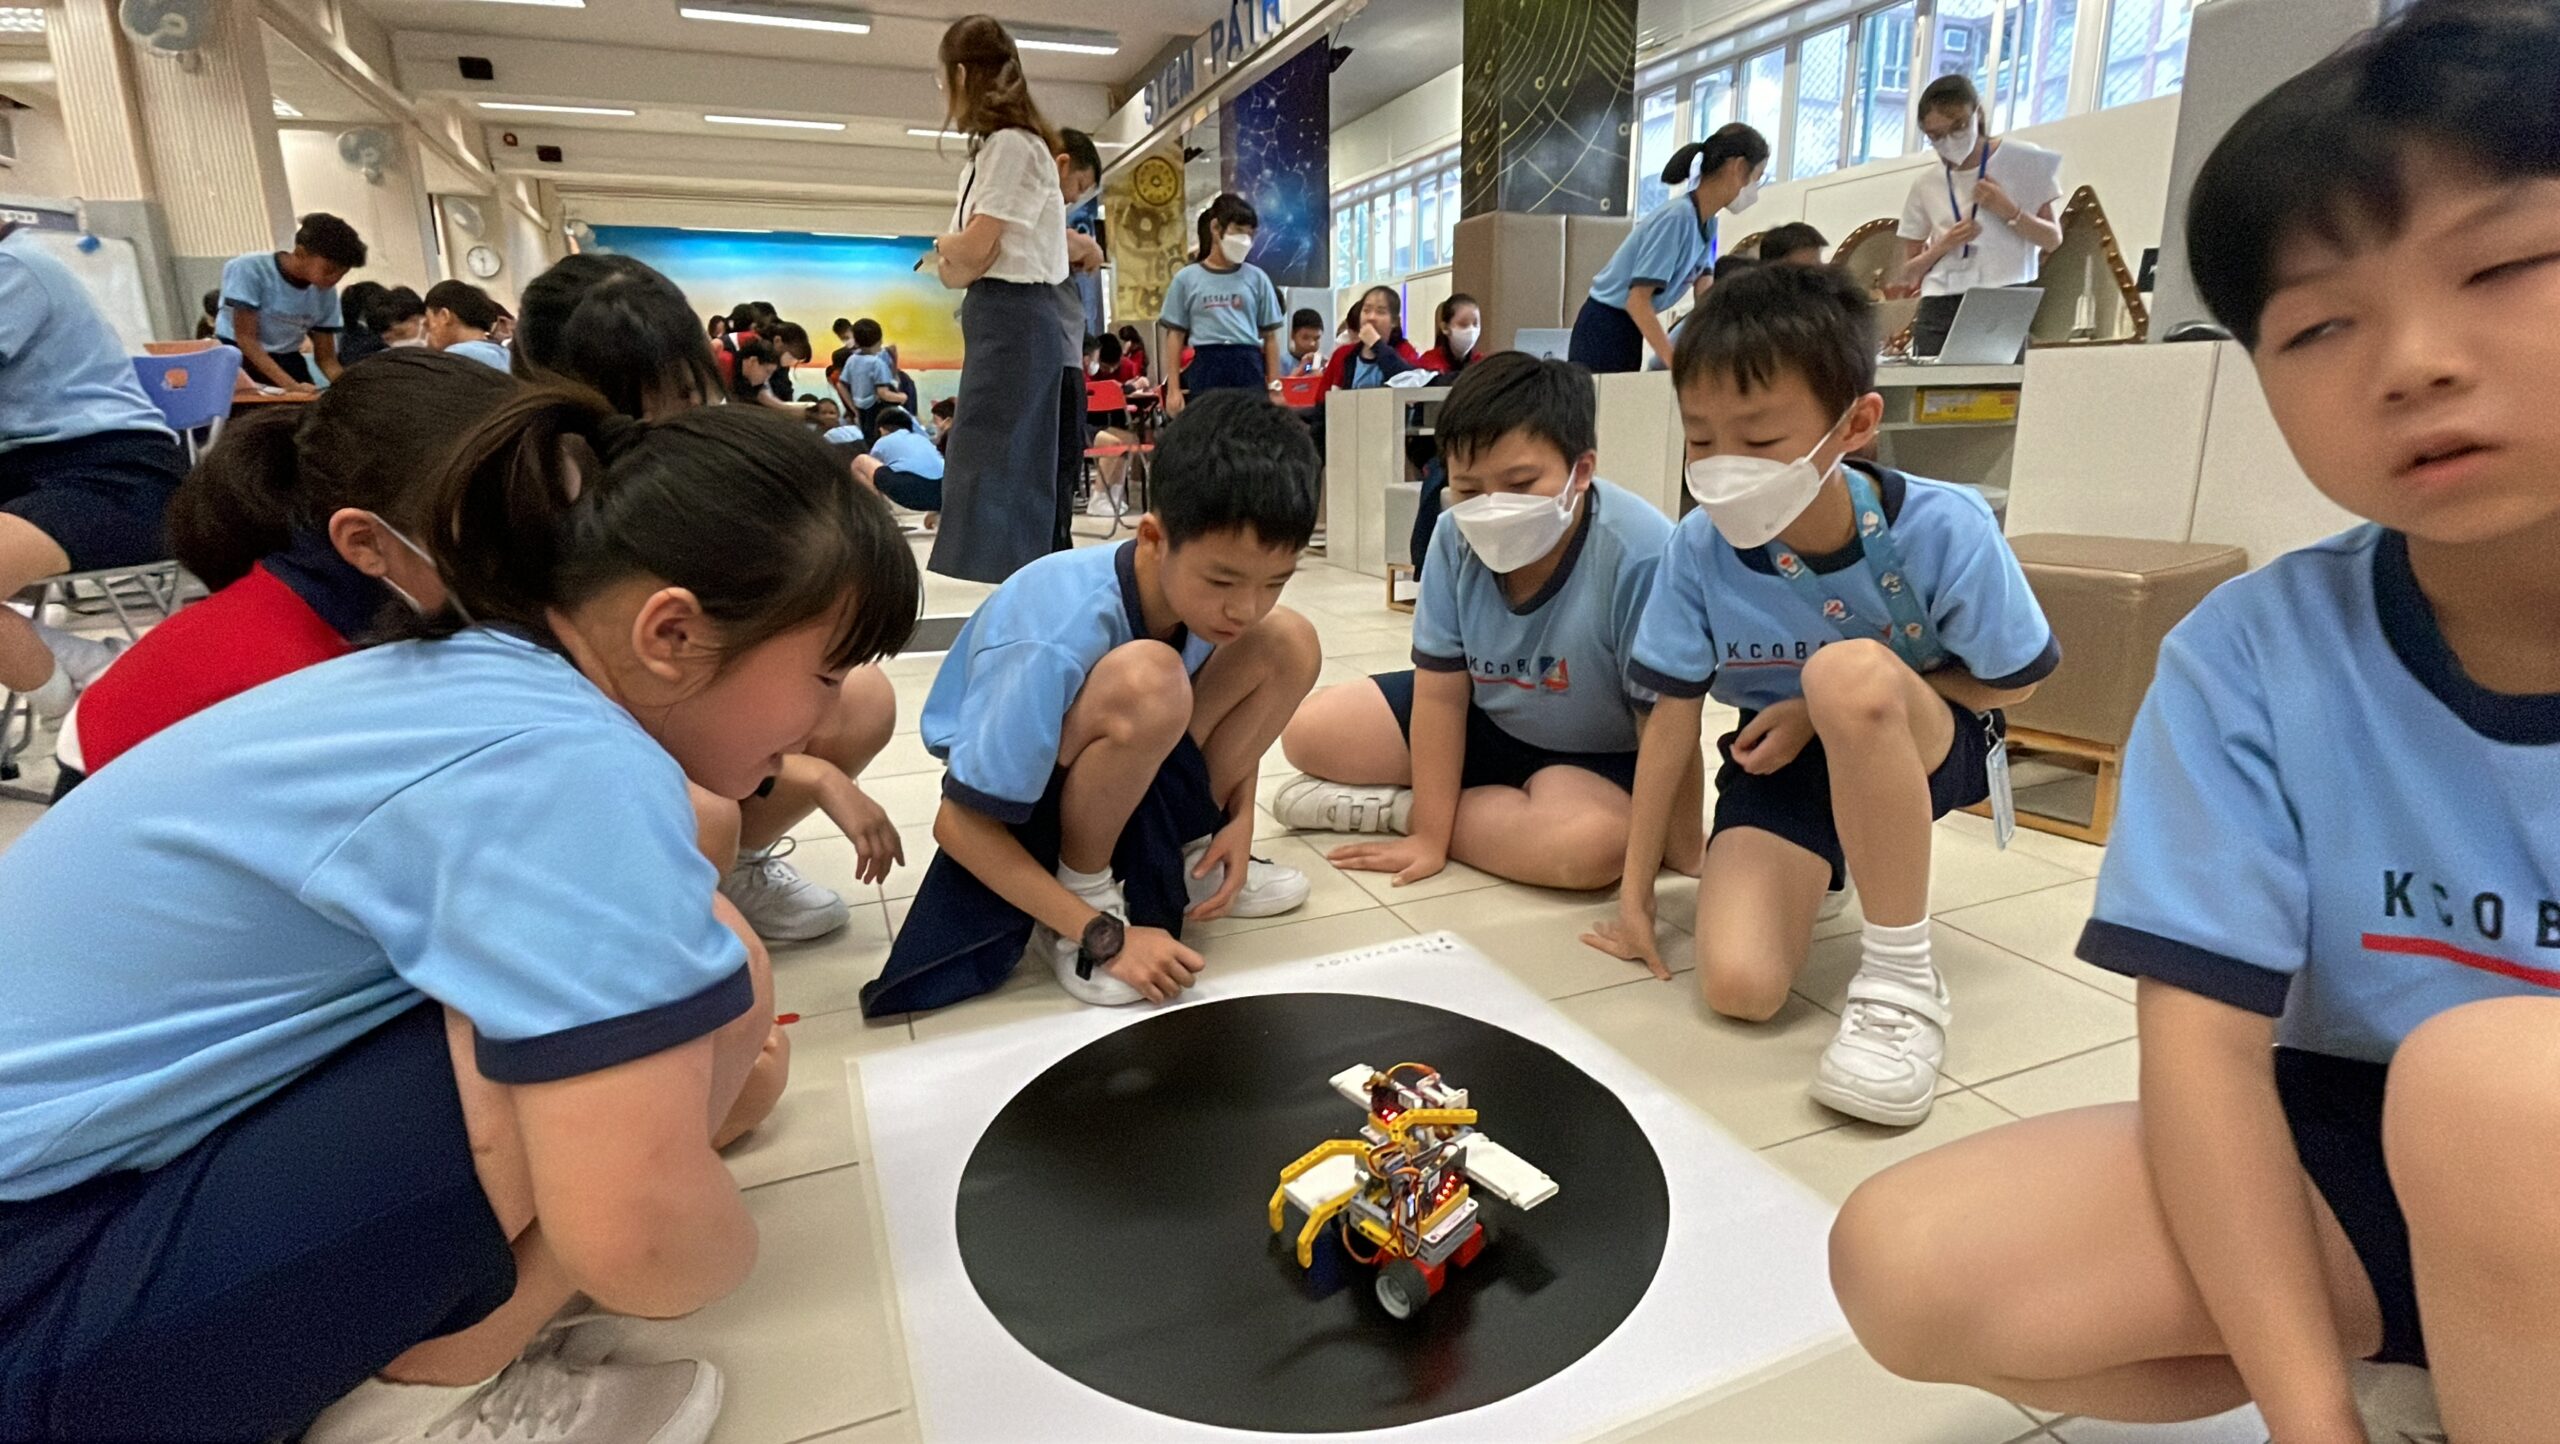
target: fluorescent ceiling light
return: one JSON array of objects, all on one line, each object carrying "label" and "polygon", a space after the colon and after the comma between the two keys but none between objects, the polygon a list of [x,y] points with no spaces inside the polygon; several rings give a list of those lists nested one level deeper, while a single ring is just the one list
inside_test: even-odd
[{"label": "fluorescent ceiling light", "polygon": [[1114,141],[1096,141],[1096,147],[1100,150],[1126,150],[1130,143]]},{"label": "fluorescent ceiling light", "polygon": [[1121,50],[1119,38],[1110,32],[1017,26],[1008,28],[1018,49],[1090,55],[1115,55]]},{"label": "fluorescent ceiling light", "polygon": [[908,127],[905,132],[908,136],[921,138],[960,141],[964,141],[970,138],[967,133],[926,127]]},{"label": "fluorescent ceiling light", "polygon": [[0,6],[0,33],[23,33],[36,34],[45,32],[45,12],[41,7]]},{"label": "fluorescent ceiling light", "polygon": [[680,5],[676,13],[686,19],[860,35],[869,33],[872,28],[869,17],[858,12],[842,11],[833,12],[817,7],[736,8]]},{"label": "fluorescent ceiling light", "polygon": [[681,226],[677,228],[688,232],[763,235],[774,234],[770,229],[755,228],[694,226]]},{"label": "fluorescent ceiling light", "polygon": [[636,110],[625,108],[549,104],[477,101],[478,108],[492,111],[622,117],[636,116]]},{"label": "fluorescent ceiling light", "polygon": [[274,117],[280,119],[302,119],[302,112],[281,97],[271,97],[271,106]]},{"label": "fluorescent ceiling light", "polygon": [[705,122],[716,124],[830,131],[842,131],[847,128],[843,122],[713,114],[707,114],[702,117]]},{"label": "fluorescent ceiling light", "polygon": [[585,0],[485,0],[485,3],[498,3],[539,6],[553,8],[585,8]]}]

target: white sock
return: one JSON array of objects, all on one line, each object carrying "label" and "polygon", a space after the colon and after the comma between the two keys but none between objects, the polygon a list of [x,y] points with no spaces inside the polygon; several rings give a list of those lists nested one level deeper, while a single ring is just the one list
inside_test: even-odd
[{"label": "white sock", "polygon": [[1076,870],[1061,861],[1056,870],[1056,877],[1069,891],[1089,901],[1108,896],[1114,886],[1114,878],[1109,869],[1089,873]]},{"label": "white sock", "polygon": [[1924,993],[1936,993],[1939,984],[1931,958],[1931,925],[1926,917],[1911,925],[1886,926],[1868,922],[1862,925],[1861,972],[1904,984]]},{"label": "white sock", "polygon": [[27,694],[33,707],[40,716],[57,717],[69,709],[77,693],[68,668],[56,661],[46,679]]}]

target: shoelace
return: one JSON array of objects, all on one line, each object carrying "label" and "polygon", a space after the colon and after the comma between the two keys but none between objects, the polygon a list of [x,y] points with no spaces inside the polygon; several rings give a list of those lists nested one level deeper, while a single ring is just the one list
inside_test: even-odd
[{"label": "shoelace", "polygon": [[1844,1012],[1843,1040],[1883,1053],[1900,1053],[1918,1032],[1923,1019],[1910,1011],[1894,1004],[1864,999],[1850,1001]]},{"label": "shoelace", "polygon": [[742,863],[752,862],[761,881],[772,886],[786,885],[793,874],[784,861],[796,851],[796,838],[786,835],[778,840],[761,854],[741,858]]},{"label": "shoelace", "polygon": [[576,1373],[548,1353],[521,1358],[428,1429],[428,1438],[481,1439],[540,1438],[540,1432],[525,1433],[527,1425],[537,1432],[574,1423],[584,1407],[584,1393]]}]

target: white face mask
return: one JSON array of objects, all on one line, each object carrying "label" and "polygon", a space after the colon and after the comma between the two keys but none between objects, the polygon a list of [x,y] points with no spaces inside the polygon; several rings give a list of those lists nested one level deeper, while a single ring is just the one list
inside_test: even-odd
[{"label": "white face mask", "polygon": [[1084,363],[1084,371],[1086,375],[1091,376],[1099,375],[1100,365],[1097,359],[1088,358]]},{"label": "white face mask", "polygon": [[1557,496],[1510,493],[1488,493],[1450,507],[1448,512],[1477,558],[1496,573],[1509,573],[1531,565],[1549,553],[1571,528],[1581,484],[1572,477]]},{"label": "white face mask", "polygon": [[1969,121],[1962,129],[1932,141],[1932,147],[1944,163],[1950,167],[1962,164],[1974,151],[1977,141],[1978,119]]},{"label": "white face mask", "polygon": [[1748,210],[1757,202],[1763,187],[1764,179],[1754,179],[1741,189],[1727,207],[1728,212],[1738,214]]},{"label": "white face mask", "polygon": [[1685,470],[1686,487],[1720,533],[1737,549],[1751,550],[1768,544],[1812,504],[1838,460],[1818,469],[1812,460],[1841,426],[1837,421],[1804,457],[1792,462],[1740,455],[1713,455],[1691,462]]},{"label": "white face mask", "polygon": [[[380,529],[404,546],[431,569],[440,572],[432,556],[408,536],[377,513],[366,512]],[[413,596],[392,579],[387,572],[378,579],[418,616],[429,617],[434,615]],[[449,602],[455,612],[467,624],[472,621],[468,610],[449,594]]]},{"label": "white face mask", "polygon": [[391,340],[384,343],[385,349],[424,348],[428,345],[426,338],[422,335],[397,340]]},{"label": "white face mask", "polygon": [[1232,264],[1241,265],[1247,260],[1255,241],[1252,233],[1232,232],[1222,238],[1220,245],[1224,258]]},{"label": "white face mask", "polygon": [[1451,327],[1449,335],[1453,358],[1472,355],[1480,336],[1480,326]]}]

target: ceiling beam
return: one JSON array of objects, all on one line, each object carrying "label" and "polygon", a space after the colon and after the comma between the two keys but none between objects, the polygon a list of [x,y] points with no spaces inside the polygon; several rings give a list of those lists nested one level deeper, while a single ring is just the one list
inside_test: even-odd
[{"label": "ceiling beam", "polygon": [[260,0],[259,17],[270,29],[395,124],[407,127],[433,161],[473,181],[484,190],[497,189],[491,168],[452,139],[442,128],[426,123],[412,103],[393,83],[310,18],[282,0]]}]

